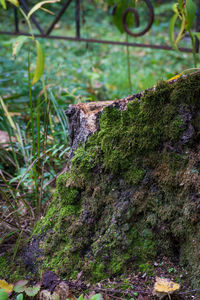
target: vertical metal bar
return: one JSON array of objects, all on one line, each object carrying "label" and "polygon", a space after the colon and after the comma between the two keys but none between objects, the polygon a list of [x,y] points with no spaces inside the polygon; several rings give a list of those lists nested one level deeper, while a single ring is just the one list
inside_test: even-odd
[{"label": "vertical metal bar", "polygon": [[67,8],[71,2],[73,0],[67,0],[65,4],[63,6],[59,12],[57,16],[53,22],[47,30],[45,34],[45,35],[49,35],[50,33],[53,29],[55,25],[59,20]]},{"label": "vertical metal bar", "polygon": [[19,33],[19,25],[18,12],[16,7],[14,7],[14,15],[15,29],[15,33]]},{"label": "vertical metal bar", "polygon": [[[196,26],[195,28],[196,32],[200,32],[200,0],[198,2],[198,3],[196,15]],[[195,41],[195,48],[197,54],[199,51],[199,40],[196,36]]]},{"label": "vertical metal bar", "polygon": [[79,39],[80,39],[80,0],[76,0],[75,14],[76,30],[76,38]]}]

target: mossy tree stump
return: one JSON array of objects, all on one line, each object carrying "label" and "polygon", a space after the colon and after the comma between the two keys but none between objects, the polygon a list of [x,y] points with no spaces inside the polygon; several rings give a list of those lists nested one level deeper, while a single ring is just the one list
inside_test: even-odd
[{"label": "mossy tree stump", "polygon": [[137,95],[117,101],[80,104],[70,107],[67,112],[70,123],[71,149],[70,157],[71,163],[69,171],[58,177],[54,198],[49,207],[45,216],[36,225],[35,232],[39,233],[42,227],[46,232],[46,237],[41,246],[45,254],[44,269],[48,268],[55,271],[60,275],[66,278],[74,278],[81,270],[85,278],[95,281],[112,276],[121,274],[128,269],[147,271],[153,268],[149,262],[155,260],[158,255],[170,257],[186,268],[194,286],[200,284],[200,143],[200,74],[198,73],[178,80],[172,83],[161,82],[153,89]]}]

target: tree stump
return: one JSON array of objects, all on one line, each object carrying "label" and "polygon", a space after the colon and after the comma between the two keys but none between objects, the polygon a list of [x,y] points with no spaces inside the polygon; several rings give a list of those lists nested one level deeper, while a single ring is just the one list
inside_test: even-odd
[{"label": "tree stump", "polygon": [[71,146],[70,158],[71,162],[70,170],[58,177],[54,198],[49,206],[46,214],[36,225],[35,232],[40,233],[42,228],[46,233],[46,237],[41,246],[45,256],[45,262],[42,268],[56,271],[58,275],[68,278],[76,278],[77,274],[82,270],[83,277],[95,281],[129,272],[139,272],[153,275],[155,267],[154,263],[160,256],[176,262],[183,267],[194,287],[198,287],[200,283],[200,174],[200,74],[195,74],[179,79],[173,83],[162,82],[151,90],[121,100],[79,104],[70,107],[66,112],[69,120],[69,131]]}]

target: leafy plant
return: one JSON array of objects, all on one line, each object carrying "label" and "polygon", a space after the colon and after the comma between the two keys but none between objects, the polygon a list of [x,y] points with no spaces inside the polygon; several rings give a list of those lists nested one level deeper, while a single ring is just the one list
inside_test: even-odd
[{"label": "leafy plant", "polygon": [[[188,33],[190,37],[192,45],[193,53],[193,60],[195,68],[197,65],[196,53],[195,44],[195,36],[199,38],[199,33],[192,33],[191,30],[195,17],[196,5],[194,1],[192,0],[178,0],[178,2],[173,5],[173,8],[174,14],[170,21],[169,28],[169,38],[171,43],[175,50],[178,50],[178,46],[181,41],[186,35]],[[176,26],[178,19],[180,22],[180,27],[178,35],[176,36],[175,32]]]},{"label": "leafy plant", "polygon": [[4,289],[0,289],[0,299],[3,300],[8,300],[8,294]]},{"label": "leafy plant", "polygon": [[[102,296],[99,292],[98,294],[93,294],[95,295],[89,296],[89,297],[90,300],[102,300]],[[86,300],[89,298],[87,297],[86,299],[83,294],[79,296],[77,300]],[[68,297],[66,300],[70,300]]]},{"label": "leafy plant", "polygon": [[[1,180],[3,187],[0,191],[1,197],[4,204],[3,208],[4,210],[1,216],[0,221],[6,223],[12,228],[12,232],[6,232],[0,240],[1,245],[7,238],[16,237],[16,243],[13,252],[13,259],[14,259],[24,236],[25,230],[21,227],[24,221],[24,216],[28,217],[31,227],[42,212],[43,190],[47,177],[45,172],[44,165],[50,166],[49,161],[51,158],[58,154],[62,157],[67,150],[61,150],[59,143],[55,143],[54,132],[57,125],[52,118],[52,110],[56,111],[59,121],[62,123],[63,131],[67,128],[66,118],[62,110],[58,106],[53,93],[47,90],[44,80],[42,80],[43,88],[35,106],[32,92],[33,90],[32,86],[36,84],[42,77],[44,70],[44,52],[41,43],[35,38],[30,19],[33,13],[42,8],[43,4],[59,2],[58,0],[44,1],[38,3],[31,9],[27,15],[20,6],[18,1],[8,1],[17,7],[27,23],[30,33],[29,37],[20,36],[15,39],[13,43],[13,56],[15,59],[24,44],[30,41],[30,46],[34,45],[37,55],[34,75],[31,71],[31,48],[28,46],[28,77],[29,99],[29,107],[30,115],[28,121],[25,125],[26,130],[22,130],[18,124],[13,118],[6,105],[4,100],[0,95],[0,107],[2,123],[8,133],[9,139],[9,144],[7,148],[3,147],[0,151],[4,153],[7,159],[15,169],[17,176],[14,176],[0,169]],[[47,135],[51,133],[53,136],[51,145],[47,141]],[[0,3],[5,10],[7,1],[1,0]],[[55,175],[56,167],[51,168],[53,171],[51,178]],[[53,108],[49,108],[51,100],[53,104]],[[54,148],[58,146],[58,150]],[[8,217],[12,214],[12,218]],[[47,198],[49,193],[46,193]]]},{"label": "leafy plant", "polygon": [[25,292],[24,293],[28,296],[33,297],[37,295],[40,290],[40,284],[37,284],[33,286],[27,286],[28,281],[26,280],[22,280],[18,281],[15,285],[13,289],[16,293],[20,293],[21,294],[19,295],[23,295],[21,293]]}]

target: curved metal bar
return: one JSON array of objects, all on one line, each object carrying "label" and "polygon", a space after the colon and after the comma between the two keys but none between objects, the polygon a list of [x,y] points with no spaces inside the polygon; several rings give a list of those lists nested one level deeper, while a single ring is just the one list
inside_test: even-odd
[{"label": "curved metal bar", "polygon": [[149,11],[149,18],[148,23],[144,30],[141,30],[143,31],[137,33],[133,33],[128,27],[127,22],[127,17],[129,13],[132,13],[134,16],[136,21],[136,25],[138,28],[139,21],[139,17],[137,12],[136,9],[132,8],[131,7],[126,9],[123,14],[123,16],[122,23],[125,31],[130,35],[134,37],[138,37],[143,35],[148,31],[149,31],[154,21],[154,10],[152,5],[150,1],[148,0],[144,0],[146,4]]},{"label": "curved metal bar", "polygon": [[[123,18],[122,23],[125,30],[126,30],[125,27],[126,25],[128,29],[128,27],[126,23],[126,19],[129,12],[130,12],[134,15],[135,21],[135,27],[139,27],[140,25],[139,15],[136,9],[129,7],[131,8],[127,8],[123,14]],[[125,18],[125,22],[124,19],[124,17]],[[124,16],[125,13],[125,17]]]}]

